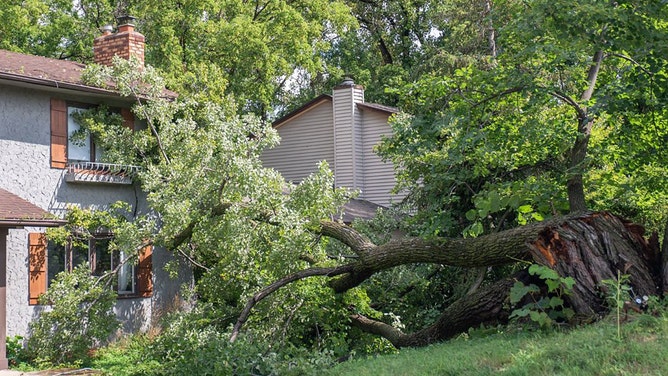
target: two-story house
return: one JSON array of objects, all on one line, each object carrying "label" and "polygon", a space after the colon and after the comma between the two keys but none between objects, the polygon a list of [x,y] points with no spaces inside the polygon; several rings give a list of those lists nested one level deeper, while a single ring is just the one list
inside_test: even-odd
[{"label": "two-story house", "polygon": [[[70,205],[86,208],[102,209],[117,201],[129,202],[139,214],[148,211],[145,196],[132,178],[133,166],[121,166],[99,163],[100,151],[91,139],[73,141],[71,135],[80,128],[71,115],[81,109],[104,104],[122,115],[125,126],[134,129],[141,126],[134,118],[130,110],[132,99],[122,97],[112,90],[88,86],[81,82],[81,74],[85,66],[76,62],[52,59],[0,50],[0,369],[7,368],[5,353],[5,336],[28,335],[29,324],[45,307],[38,304],[38,297],[47,290],[56,273],[69,270],[84,261],[89,261],[92,274],[102,273],[116,267],[124,257],[123,251],[111,253],[106,248],[111,234],[101,233],[89,242],[87,249],[71,246],[54,246],[45,236],[46,227],[63,225],[63,214]],[[173,281],[162,267],[173,257],[163,249],[148,247],[142,251],[137,265],[126,264],[118,272],[116,290],[119,296],[114,310],[123,323],[123,329],[128,332],[148,329],[157,315],[175,303],[182,283],[190,281],[188,277]],[[95,62],[109,65],[114,54],[126,58],[133,56],[144,62],[144,38],[131,23],[123,23],[114,34],[110,26],[94,42]]]},{"label": "two-story house", "polygon": [[274,122],[273,126],[278,132],[281,138],[280,144],[274,148],[265,151],[261,156],[264,166],[273,168],[282,173],[286,180],[297,183],[316,170],[320,161],[327,161],[335,176],[335,186],[351,188],[359,191],[358,199],[350,203],[344,210],[353,217],[369,217],[378,206],[388,207],[393,203],[398,203],[405,195],[389,193],[396,184],[394,166],[388,162],[384,162],[374,151],[374,146],[380,142],[383,135],[392,136],[392,130],[388,123],[390,116],[398,112],[396,108],[364,102],[364,88],[354,83],[351,79],[347,79],[333,89],[332,95],[322,94],[296,110]]}]

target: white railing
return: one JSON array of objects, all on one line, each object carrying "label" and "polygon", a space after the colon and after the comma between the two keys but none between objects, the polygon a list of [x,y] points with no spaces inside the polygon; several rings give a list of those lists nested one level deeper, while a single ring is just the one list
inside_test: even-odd
[{"label": "white railing", "polygon": [[90,183],[115,184],[132,184],[132,179],[136,173],[140,170],[139,166],[106,163],[94,162],[68,162],[65,176],[65,180],[69,182]]}]

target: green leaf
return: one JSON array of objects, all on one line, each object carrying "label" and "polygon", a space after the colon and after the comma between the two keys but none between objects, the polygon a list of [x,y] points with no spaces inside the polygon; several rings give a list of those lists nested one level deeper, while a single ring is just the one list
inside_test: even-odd
[{"label": "green leaf", "polygon": [[557,272],[544,265],[532,264],[529,268],[529,272],[531,275],[535,275],[544,280],[559,280],[560,278]]},{"label": "green leaf", "polygon": [[562,299],[558,297],[554,296],[555,297],[551,297],[549,301],[549,307],[554,308],[562,307],[564,303],[563,299]]},{"label": "green leaf", "polygon": [[525,214],[529,213],[533,211],[533,209],[531,205],[521,205],[523,206],[519,206],[517,210],[518,210],[519,213]]}]

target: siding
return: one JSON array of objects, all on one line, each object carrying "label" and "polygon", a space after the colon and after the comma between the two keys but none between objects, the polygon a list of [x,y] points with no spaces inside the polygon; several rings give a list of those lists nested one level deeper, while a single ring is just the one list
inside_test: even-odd
[{"label": "siding", "polygon": [[335,185],[347,187],[355,189],[362,189],[363,185],[363,181],[362,172],[360,168],[364,164],[362,149],[361,120],[361,116],[355,102],[364,102],[364,92],[360,86],[353,85],[349,86],[340,86],[335,89],[333,94],[334,122],[334,129],[335,161],[334,165]]},{"label": "siding", "polygon": [[286,123],[277,129],[281,139],[280,144],[273,149],[265,150],[261,156],[262,161],[264,166],[273,168],[279,171],[287,181],[299,182],[316,170],[319,162],[325,160],[330,164],[330,168],[334,169],[335,159],[334,155],[333,128],[332,122],[333,116],[331,102],[324,101],[298,117]]},{"label": "siding", "polygon": [[396,181],[394,175],[394,170],[393,166],[390,162],[384,163],[378,155],[373,150],[374,146],[380,142],[382,135],[391,135],[392,132],[390,127],[387,123],[389,116],[384,113],[371,110],[363,110],[363,140],[364,164],[363,169],[364,183],[361,198],[384,206],[390,206],[392,202],[399,202],[406,194],[392,195],[389,193],[394,187]]}]

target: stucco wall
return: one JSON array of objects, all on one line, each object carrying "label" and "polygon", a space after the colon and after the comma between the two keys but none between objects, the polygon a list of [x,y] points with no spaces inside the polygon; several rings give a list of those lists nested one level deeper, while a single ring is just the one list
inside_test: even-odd
[{"label": "stucco wall", "polygon": [[[70,204],[88,208],[103,208],[117,201],[124,201],[138,207],[140,213],[146,210],[145,198],[137,187],[132,185],[109,185],[68,183],[64,181],[65,170],[50,168],[50,98],[59,94],[40,92],[26,88],[20,88],[0,85],[0,187],[60,217]],[[44,307],[28,306],[28,232],[45,232],[45,228],[26,228],[22,229],[10,229],[7,242],[7,336],[26,335],[29,323]],[[184,269],[184,277],[181,281],[170,280],[163,267],[171,257],[163,250],[156,248],[153,253],[154,293],[153,298],[119,299],[115,310],[125,322],[124,327],[127,331],[148,329],[151,324],[151,318],[172,304],[183,282],[191,280],[188,270]],[[71,100],[80,98],[64,97]]]}]

